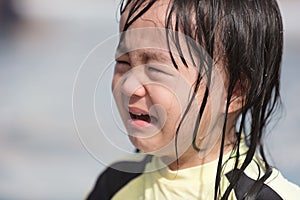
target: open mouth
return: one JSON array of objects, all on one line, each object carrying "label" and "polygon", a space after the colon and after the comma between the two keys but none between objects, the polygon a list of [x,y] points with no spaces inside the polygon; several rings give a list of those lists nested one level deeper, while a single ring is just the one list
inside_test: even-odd
[{"label": "open mouth", "polygon": [[151,115],[147,114],[137,114],[130,112],[129,113],[132,121],[135,122],[136,125],[141,126],[146,126],[151,124],[153,125],[157,124],[158,120],[157,118]]},{"label": "open mouth", "polygon": [[146,114],[134,114],[130,112],[130,116],[132,120],[139,120],[149,123],[151,123],[151,119],[150,115]]}]

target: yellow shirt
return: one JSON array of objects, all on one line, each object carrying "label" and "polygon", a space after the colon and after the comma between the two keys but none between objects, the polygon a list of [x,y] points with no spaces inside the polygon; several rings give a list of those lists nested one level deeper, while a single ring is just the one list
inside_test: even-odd
[{"label": "yellow shirt", "polygon": [[[214,198],[214,189],[218,160],[202,165],[185,169],[174,171],[170,170],[158,157],[153,156],[151,162],[148,163],[145,168],[145,172],[132,180],[122,188],[113,196],[112,200],[122,200],[126,199],[131,200],[181,200],[185,199],[190,200],[209,200]],[[300,199],[300,191],[299,187],[289,182],[275,169],[273,169],[272,175],[266,180],[267,196],[269,191],[277,195],[275,199],[285,199],[292,200]],[[229,185],[229,183],[226,174],[233,169],[235,160],[234,158],[229,159],[231,153],[229,153],[224,156],[224,166],[220,186],[222,194]],[[262,170],[262,161],[256,158],[256,159],[252,161],[245,171],[244,182],[258,179],[259,170]],[[238,199],[236,195],[236,191],[232,190],[229,199],[233,200]],[[240,159],[244,159],[246,157],[242,155]],[[247,150],[243,146],[242,151]],[[245,184],[242,182],[241,187]]]}]

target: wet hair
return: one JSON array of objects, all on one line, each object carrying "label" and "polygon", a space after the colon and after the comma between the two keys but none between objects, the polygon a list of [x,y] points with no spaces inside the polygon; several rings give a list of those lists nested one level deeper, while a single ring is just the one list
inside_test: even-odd
[{"label": "wet hair", "polygon": [[[196,40],[214,61],[221,59],[228,77],[226,109],[218,165],[216,174],[214,199],[228,199],[230,193],[236,185],[242,173],[253,159],[257,150],[264,163],[265,173],[258,177],[249,191],[244,195],[244,199],[255,199],[263,185],[264,181],[272,174],[272,168],[266,159],[263,142],[263,137],[271,117],[280,105],[280,77],[283,42],[283,28],[281,14],[276,0],[171,0],[166,15],[166,28],[180,32]],[[229,107],[238,84],[241,95],[245,97],[239,115],[239,121],[236,125],[235,163],[233,174],[230,178],[230,185],[220,195],[220,183],[221,179],[223,154],[225,143],[225,133]],[[127,8],[129,12],[122,31],[126,31],[134,21],[143,15],[157,1],[153,0],[144,1],[140,0],[122,0],[120,9],[121,15]],[[196,122],[193,144],[194,149],[199,150],[196,143],[196,135],[210,90],[206,89]],[[238,167],[240,155],[239,147],[242,135],[246,135],[244,139],[248,149],[242,164]],[[209,81],[214,66],[212,62],[208,62],[206,72]],[[194,94],[190,101],[190,105],[194,98],[201,80],[200,70],[195,86]],[[203,56],[203,52],[194,45],[189,44],[190,48],[199,56]],[[171,52],[174,67],[178,67]],[[188,105],[183,116],[182,121],[189,109]],[[183,64],[187,66],[185,58],[181,58]],[[176,45],[179,52],[181,51],[180,45]],[[175,41],[179,44],[179,40],[175,36]],[[177,134],[181,126],[177,127]]]}]

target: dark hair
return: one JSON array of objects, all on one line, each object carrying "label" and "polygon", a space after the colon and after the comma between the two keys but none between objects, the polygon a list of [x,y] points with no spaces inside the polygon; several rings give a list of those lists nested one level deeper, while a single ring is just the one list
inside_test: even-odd
[{"label": "dark hair", "polygon": [[[245,199],[255,199],[265,180],[271,175],[272,169],[269,165],[266,159],[263,146],[263,137],[266,127],[273,113],[280,104],[280,69],[282,56],[283,40],[283,29],[281,15],[276,0],[197,0],[171,0],[166,15],[166,28],[177,32],[181,32],[197,41],[213,60],[221,59],[228,75],[227,101],[224,125],[222,135],[222,139],[215,184],[215,199],[227,199],[230,193],[237,183],[241,174],[251,162],[257,150],[259,150],[260,155],[265,164],[265,174],[257,179],[257,180],[250,190],[244,196]],[[220,185],[226,125],[228,117],[228,110],[234,91],[235,85],[240,85],[241,92],[245,99],[239,115],[240,122],[236,126],[236,136],[237,140],[235,146],[236,152],[234,173],[231,177],[230,184],[226,190],[222,197],[220,197]],[[157,1],[153,0],[144,1],[140,0],[130,0],[126,1],[122,0],[120,10],[121,14],[128,8],[129,12],[123,31],[126,31],[131,24],[146,12]],[[209,94],[209,90],[206,90],[198,115],[194,133],[193,147],[198,150],[195,140],[203,111]],[[245,141],[248,147],[249,147],[244,161],[238,170],[238,163],[240,155],[239,148],[242,134],[245,134]],[[194,93],[196,93],[200,82],[201,76],[199,72]],[[199,56],[203,56],[201,51],[194,46],[189,44],[192,49],[197,52]],[[207,63],[209,73],[213,69],[213,63]],[[175,67],[177,68],[177,64],[171,55]],[[185,59],[181,58],[183,63],[186,65]],[[180,45],[177,45],[178,51],[180,52]],[[210,73],[207,74],[209,80]],[[179,126],[176,130],[178,134]]]}]

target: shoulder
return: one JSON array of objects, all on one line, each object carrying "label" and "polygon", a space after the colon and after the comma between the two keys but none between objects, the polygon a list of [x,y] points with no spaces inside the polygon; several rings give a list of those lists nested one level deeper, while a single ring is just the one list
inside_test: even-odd
[{"label": "shoulder", "polygon": [[[261,200],[270,200],[268,199],[277,200],[295,200],[299,199],[300,193],[300,187],[290,182],[282,176],[282,175],[277,169],[273,168],[270,177],[260,185],[258,184],[259,191],[256,199]],[[255,183],[257,184],[257,175],[258,173],[253,170],[246,170],[242,172],[237,184],[234,188],[234,192],[237,199],[243,199],[245,194],[249,191],[252,190]],[[230,180],[230,178],[234,172],[232,171],[226,174],[227,178]]]},{"label": "shoulder", "polygon": [[117,162],[113,164],[100,174],[92,191],[89,195],[87,199],[89,200],[100,199],[106,200],[111,199],[114,194],[116,193],[127,184],[131,181],[136,178],[143,173],[144,170],[147,163],[151,161],[152,156],[148,155],[141,154],[137,154],[120,162]]},{"label": "shoulder", "polygon": [[273,172],[271,176],[266,182],[267,185],[279,194],[282,198],[282,199],[291,200],[295,200],[299,199],[300,195],[300,188],[296,184],[292,183],[285,178],[277,169],[273,169]]}]

